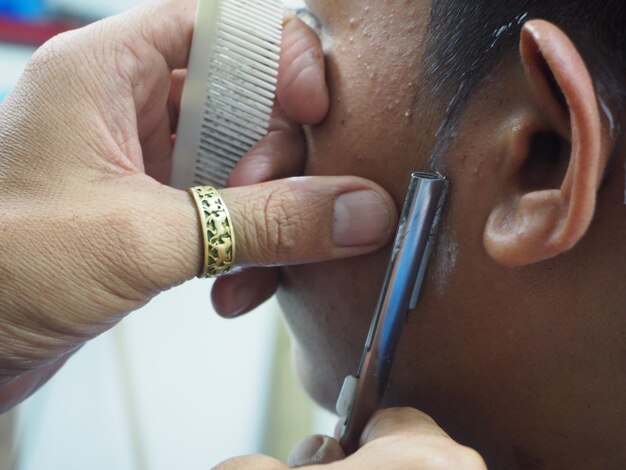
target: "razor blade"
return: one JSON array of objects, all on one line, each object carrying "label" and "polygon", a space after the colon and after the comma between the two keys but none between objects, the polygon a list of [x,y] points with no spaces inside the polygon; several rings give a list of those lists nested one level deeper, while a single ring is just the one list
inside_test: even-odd
[{"label": "razor blade", "polygon": [[428,264],[435,242],[442,213],[449,187],[449,181],[438,173],[416,173],[412,175],[389,265],[356,375],[346,378],[337,403],[337,412],[344,420],[340,442],[347,456],[358,449],[361,435],[370,418],[382,405],[395,353],[409,312],[417,307]]}]

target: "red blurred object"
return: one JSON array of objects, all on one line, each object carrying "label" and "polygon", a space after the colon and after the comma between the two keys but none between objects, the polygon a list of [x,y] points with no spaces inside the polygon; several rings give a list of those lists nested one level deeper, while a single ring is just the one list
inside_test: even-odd
[{"label": "red blurred object", "polygon": [[79,28],[84,25],[77,21],[59,20],[25,21],[6,16],[0,15],[0,41],[7,42],[38,46],[60,33]]}]

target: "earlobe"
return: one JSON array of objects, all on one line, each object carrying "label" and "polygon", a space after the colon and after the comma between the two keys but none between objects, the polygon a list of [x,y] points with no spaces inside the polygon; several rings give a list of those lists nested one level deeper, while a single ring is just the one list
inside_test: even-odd
[{"label": "earlobe", "polygon": [[[549,123],[551,135],[563,142],[563,146],[549,147],[541,153],[528,142],[519,142],[517,148],[530,149],[522,159],[528,161],[539,158],[564,161],[568,167],[561,182],[553,188],[533,188],[519,184],[513,193],[504,191],[508,196],[493,208],[484,232],[484,243],[489,255],[499,263],[508,266],[521,266],[549,259],[570,249],[582,239],[592,222],[601,175],[607,160],[606,130],[600,114],[597,96],[589,71],[577,49],[567,35],[553,24],[540,20],[532,20],[523,27],[520,46],[521,56],[534,108]],[[528,172],[537,171],[537,167],[518,163],[514,170],[519,181],[524,181]],[[567,148],[569,155],[544,155],[550,152],[558,152],[557,148]],[[552,171],[548,165],[541,165],[541,176]],[[526,134],[520,132],[519,139],[529,138]]]}]

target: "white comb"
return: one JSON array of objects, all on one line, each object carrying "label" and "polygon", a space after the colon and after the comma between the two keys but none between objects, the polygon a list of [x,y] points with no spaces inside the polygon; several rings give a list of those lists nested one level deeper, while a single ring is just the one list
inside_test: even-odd
[{"label": "white comb", "polygon": [[196,185],[210,185],[220,189],[225,186],[229,175],[243,155],[266,135],[275,98],[282,35],[283,9],[281,0],[199,0],[187,77],[184,89],[173,160],[172,185],[183,190]]}]

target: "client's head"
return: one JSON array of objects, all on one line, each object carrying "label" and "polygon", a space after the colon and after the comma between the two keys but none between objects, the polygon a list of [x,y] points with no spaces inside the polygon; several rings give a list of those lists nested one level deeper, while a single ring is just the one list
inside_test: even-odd
[{"label": "client's head", "polygon": [[[401,206],[411,171],[438,170],[451,180],[452,192],[419,307],[411,313],[396,358],[387,397],[387,405],[413,405],[432,415],[456,438],[482,452],[491,464],[538,468],[543,465],[572,467],[605,455],[605,465],[625,459],[626,450],[614,442],[626,426],[626,209],[624,202],[624,98],[626,87],[626,4],[621,0],[472,0],[358,1],[310,0],[311,9],[321,22],[332,102],[331,113],[322,125],[307,130],[309,147],[308,174],[350,174],[370,178],[385,187]],[[389,250],[359,259],[285,269],[280,297],[295,335],[297,369],[314,398],[332,408],[344,376],[355,371],[387,264]]]}]

